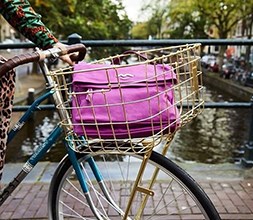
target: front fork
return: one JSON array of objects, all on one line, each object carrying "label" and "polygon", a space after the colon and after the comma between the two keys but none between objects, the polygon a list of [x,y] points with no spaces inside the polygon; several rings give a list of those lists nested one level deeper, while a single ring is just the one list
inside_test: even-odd
[{"label": "front fork", "polygon": [[[135,197],[137,192],[144,194],[144,197],[135,217],[136,220],[140,219],[147,202],[149,196],[154,196],[154,192],[152,191],[153,185],[157,177],[159,170],[160,169],[156,168],[150,180],[149,186],[146,188],[142,187],[140,184],[142,180],[142,176],[146,168],[149,159],[153,151],[151,150],[143,156],[143,160],[140,167],[138,174],[133,186],[126,210],[122,210],[115,202],[111,196],[103,180],[103,177],[94,159],[91,155],[87,155],[85,160],[89,165],[104,195],[107,200],[122,217],[122,219],[126,220],[130,220],[129,213]],[[101,213],[97,211],[96,207],[90,194],[88,185],[84,175],[83,168],[80,164],[76,155],[75,151],[73,150],[73,146],[71,146],[71,142],[66,142],[67,146],[68,152],[69,157],[81,186],[87,201],[93,213],[97,218],[102,220],[106,218]],[[167,151],[169,146],[170,141],[164,146],[162,154],[164,155]]]},{"label": "front fork", "polygon": [[78,179],[80,184],[83,191],[88,204],[96,218],[100,220],[102,220],[104,219],[102,215],[98,212],[90,194],[87,182],[84,175],[83,168],[80,164],[77,157],[75,152],[68,144],[68,142],[66,142],[67,147],[68,151],[69,158],[72,164],[76,174],[77,178]]}]

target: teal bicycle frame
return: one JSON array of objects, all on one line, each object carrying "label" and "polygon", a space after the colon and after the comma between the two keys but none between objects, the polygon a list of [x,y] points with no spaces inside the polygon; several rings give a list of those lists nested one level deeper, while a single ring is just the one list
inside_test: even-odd
[{"label": "teal bicycle frame", "polygon": [[[31,171],[42,158],[53,146],[59,138],[63,132],[63,130],[59,123],[53,130],[47,138],[35,151],[30,158],[26,161],[21,170],[11,182],[7,185],[5,187],[0,194],[0,207],[4,202]],[[80,184],[84,193],[89,204],[91,209],[98,219],[103,219],[100,215],[96,210],[91,197],[89,193],[87,182],[83,173],[82,168],[79,163],[75,151],[71,148],[70,143],[65,141],[66,149],[67,147],[68,156],[73,166]],[[13,139],[14,139],[17,133],[21,130],[23,126],[29,119],[34,112],[40,109],[39,106],[40,104],[54,94],[54,90],[48,90],[46,93],[37,98],[34,102],[28,109],[25,113],[13,127],[9,132],[8,137],[7,144]],[[89,155],[87,155],[86,160],[90,167],[105,196],[110,203],[117,209],[120,214],[124,214],[122,212],[114,202],[109,193],[103,181],[103,178],[93,158]]]},{"label": "teal bicycle frame", "polygon": [[[32,170],[36,165],[48,151],[59,138],[63,131],[59,123],[53,130],[48,137],[35,151],[30,158],[26,161],[21,170],[13,180],[5,187],[0,195],[0,205],[4,204],[3,203],[8,197],[24,179]],[[24,124],[28,121],[31,116],[35,111],[39,110],[39,105],[44,101],[54,94],[54,90],[49,90],[34,101],[34,102],[28,109],[25,113],[13,127],[9,132],[8,137],[7,144],[13,139],[14,139],[16,135],[22,128]],[[75,153],[70,146],[69,148],[67,141],[65,144],[68,150],[68,155],[78,176],[81,185],[84,192],[88,193],[88,188],[85,179],[83,175]],[[97,177],[97,181],[100,182],[103,180],[92,157],[87,160],[91,167],[96,177]]]}]

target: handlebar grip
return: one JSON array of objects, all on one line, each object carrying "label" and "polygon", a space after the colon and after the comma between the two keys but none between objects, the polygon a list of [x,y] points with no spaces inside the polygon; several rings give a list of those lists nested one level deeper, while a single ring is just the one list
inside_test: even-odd
[{"label": "handlebar grip", "polygon": [[84,58],[86,54],[86,47],[82,44],[74,44],[76,45],[71,45],[66,48],[67,49],[67,53],[69,54],[71,53],[78,52],[78,54],[74,54],[70,55],[71,60],[74,61],[82,61]]},{"label": "handlebar grip", "polygon": [[82,44],[72,44],[74,45],[70,45],[66,47],[67,52],[68,54],[76,52],[78,52],[83,55],[85,56],[86,52],[86,47]]},{"label": "handlebar grip", "polygon": [[58,48],[52,48],[48,50],[42,51],[38,51],[30,53],[20,55],[16,56],[11,59],[10,59],[0,66],[0,77],[2,77],[5,73],[18,66],[24,64],[32,62],[38,62],[42,59],[46,58],[50,58],[54,53],[59,54],[59,56],[60,56],[64,54],[68,54],[76,52],[80,52],[78,54],[73,56],[73,61],[79,61],[83,60],[86,54],[86,47],[82,44],[74,44],[76,45],[71,45],[67,46],[62,50]]},{"label": "handlebar grip", "polygon": [[38,62],[40,59],[40,54],[37,52],[32,52],[34,53],[21,54],[23,55],[16,56],[11,59],[7,60],[5,63],[0,66],[0,77],[1,77],[6,73],[19,65],[20,65],[31,62]]}]

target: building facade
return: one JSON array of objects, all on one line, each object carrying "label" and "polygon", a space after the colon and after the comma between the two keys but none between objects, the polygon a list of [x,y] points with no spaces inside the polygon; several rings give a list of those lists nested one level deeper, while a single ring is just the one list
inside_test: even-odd
[{"label": "building facade", "polygon": [[11,40],[15,39],[15,31],[9,24],[1,15],[0,18],[0,41],[3,42],[7,40],[7,39],[11,39]]}]

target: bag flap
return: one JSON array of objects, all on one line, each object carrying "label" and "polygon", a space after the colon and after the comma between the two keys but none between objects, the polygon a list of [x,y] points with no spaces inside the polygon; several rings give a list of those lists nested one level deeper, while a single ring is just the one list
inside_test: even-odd
[{"label": "bag flap", "polygon": [[141,86],[141,84],[146,85],[146,83],[159,82],[164,83],[164,81],[173,80],[176,84],[176,75],[174,72],[172,67],[168,65],[158,64],[154,65],[150,64],[139,64],[126,66],[105,64],[91,64],[83,62],[80,62],[74,66],[74,71],[78,71],[73,74],[73,83],[76,85],[81,83],[85,88],[85,84],[102,85],[108,84],[110,81],[110,84],[118,84],[120,81],[120,84],[131,84],[131,86]]}]

